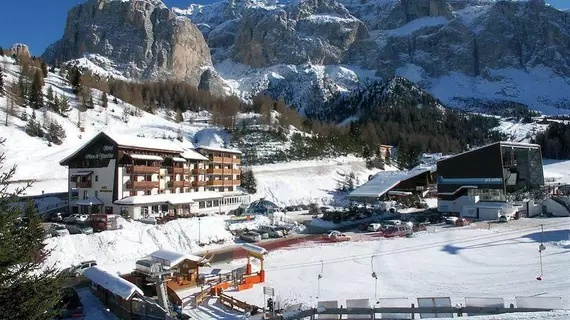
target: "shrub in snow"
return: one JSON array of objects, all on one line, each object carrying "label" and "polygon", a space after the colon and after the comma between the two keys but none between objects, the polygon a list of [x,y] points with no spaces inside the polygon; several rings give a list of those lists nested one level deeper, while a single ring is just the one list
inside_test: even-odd
[{"label": "shrub in snow", "polygon": [[25,127],[25,132],[29,135],[33,137],[43,137],[44,133],[40,123],[33,118],[30,118],[27,123]]},{"label": "shrub in snow", "polygon": [[53,120],[49,123],[47,130],[46,137],[48,141],[53,143],[57,145],[60,145],[66,137],[66,133],[64,129],[57,121]]}]

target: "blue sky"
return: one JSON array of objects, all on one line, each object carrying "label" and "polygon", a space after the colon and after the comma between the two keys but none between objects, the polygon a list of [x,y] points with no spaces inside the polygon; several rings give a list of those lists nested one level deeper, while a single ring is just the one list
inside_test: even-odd
[{"label": "blue sky", "polygon": [[[0,14],[0,46],[8,47],[15,43],[19,42],[28,44],[31,50],[33,55],[40,55],[48,45],[54,42],[61,37],[64,28],[67,12],[74,5],[84,2],[86,0],[54,0],[50,1],[40,0],[2,0],[2,8]],[[216,1],[218,0],[162,0],[169,7],[175,6],[185,8],[191,3],[207,3]],[[560,8],[566,8],[570,7],[570,0],[547,0],[548,3]]]}]

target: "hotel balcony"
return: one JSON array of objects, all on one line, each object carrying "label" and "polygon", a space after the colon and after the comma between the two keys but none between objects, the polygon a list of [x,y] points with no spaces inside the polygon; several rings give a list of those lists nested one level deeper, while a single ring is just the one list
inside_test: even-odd
[{"label": "hotel balcony", "polygon": [[127,173],[136,173],[134,174],[141,173],[145,174],[148,173],[159,173],[160,171],[160,167],[140,166],[130,166],[132,167],[127,167]]},{"label": "hotel balcony", "polygon": [[168,184],[168,188],[180,188],[187,187],[191,184],[187,181],[169,181]]},{"label": "hotel balcony", "polygon": [[146,189],[159,188],[159,181],[131,181],[127,182],[126,187],[128,189]]},{"label": "hotel balcony", "polygon": [[231,186],[240,185],[241,181],[239,180],[208,180],[206,183],[207,185],[212,186]]},{"label": "hotel balcony", "polygon": [[205,174],[207,170],[205,169],[192,169],[192,174]]},{"label": "hotel balcony", "polygon": [[238,158],[228,157],[224,157],[214,156],[209,159],[214,163],[225,163],[230,164],[228,163],[240,164],[241,162],[242,161]]},{"label": "hotel balcony", "polygon": [[92,187],[92,183],[89,179],[89,181],[80,181],[76,182],[76,187],[79,188],[90,188]]},{"label": "hotel balcony", "polygon": [[192,184],[193,187],[201,187],[206,185],[206,181],[193,181]]},{"label": "hotel balcony", "polygon": [[168,173],[171,174],[183,174],[185,170],[185,168],[181,167],[169,167],[168,169]]}]

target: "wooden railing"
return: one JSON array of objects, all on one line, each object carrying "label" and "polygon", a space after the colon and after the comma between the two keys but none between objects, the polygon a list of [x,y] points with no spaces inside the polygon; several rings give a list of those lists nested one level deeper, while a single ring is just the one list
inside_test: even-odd
[{"label": "wooden railing", "polygon": [[188,187],[190,184],[190,182],[186,181],[169,181],[168,183],[168,187],[171,188],[177,188]]},{"label": "wooden railing", "polygon": [[199,187],[204,186],[206,185],[206,181],[193,181],[192,184],[193,187]]},{"label": "wooden railing", "polygon": [[209,174],[221,174],[219,175],[223,174],[223,169],[219,169],[211,168],[209,170],[208,168],[206,172]]},{"label": "wooden railing", "polygon": [[130,173],[159,173],[160,171],[160,167],[148,166],[129,166],[131,167],[127,167],[127,172]]},{"label": "wooden railing", "polygon": [[194,174],[205,174],[207,170],[205,169],[201,169],[201,168],[199,169],[192,169],[191,173],[192,172]]},{"label": "wooden railing", "polygon": [[182,167],[169,167],[168,169],[168,173],[171,174],[183,174],[184,172],[184,168]]},{"label": "wooden railing", "polygon": [[242,181],[238,180],[208,180],[207,182],[206,180],[206,185],[213,186],[229,186],[240,185]]},{"label": "wooden railing", "polygon": [[201,305],[207,298],[211,296],[212,288],[214,286],[207,286],[206,289],[205,289],[198,293],[195,297],[195,307],[197,307]]},{"label": "wooden railing", "polygon": [[249,312],[252,308],[253,306],[247,303],[234,298],[223,293],[222,292],[219,296],[219,300],[222,305],[230,308],[237,311],[242,312]]},{"label": "wooden railing", "polygon": [[129,181],[131,182],[127,182],[126,187],[128,189],[147,189],[158,188],[159,186],[159,182],[157,181]]}]

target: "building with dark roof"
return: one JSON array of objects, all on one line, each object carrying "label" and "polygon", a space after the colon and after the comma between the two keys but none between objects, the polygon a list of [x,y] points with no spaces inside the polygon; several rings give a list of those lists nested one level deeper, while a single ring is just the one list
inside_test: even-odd
[{"label": "building with dark roof", "polygon": [[507,201],[509,195],[536,189],[544,185],[543,165],[540,146],[535,144],[507,142],[497,142],[450,157],[437,162],[437,181],[438,211],[443,212],[455,213],[474,218],[489,218],[488,214],[483,214],[482,208],[495,208],[493,212],[497,212],[497,207],[508,206]]}]

